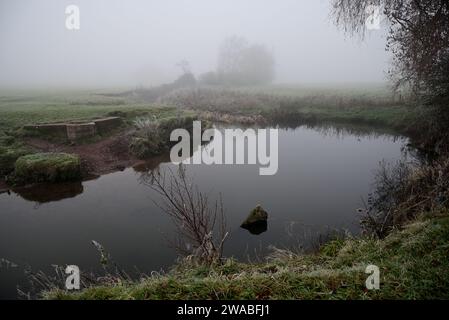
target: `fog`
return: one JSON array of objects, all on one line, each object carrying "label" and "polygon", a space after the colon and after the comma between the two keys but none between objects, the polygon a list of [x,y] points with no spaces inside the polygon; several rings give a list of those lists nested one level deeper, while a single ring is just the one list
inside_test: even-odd
[{"label": "fog", "polygon": [[[276,83],[321,83],[378,82],[385,80],[385,73],[388,67],[389,57],[385,50],[385,29],[372,30],[363,42],[344,35],[329,18],[330,4],[328,0],[265,0],[190,0],[86,0],[82,1],[48,0],[0,0],[0,87],[72,87],[95,88],[133,86],[150,86],[173,80],[183,72],[175,64],[184,59],[189,62],[194,75],[216,69],[218,49],[221,43],[226,37],[234,35],[242,36],[252,43],[262,43],[273,51],[276,61]],[[68,30],[65,25],[66,16],[65,7],[71,4],[77,5],[80,10],[80,30]]]}]

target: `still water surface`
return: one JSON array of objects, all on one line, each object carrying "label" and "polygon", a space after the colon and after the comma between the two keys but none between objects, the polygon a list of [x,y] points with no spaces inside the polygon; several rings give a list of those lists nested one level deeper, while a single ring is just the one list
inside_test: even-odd
[{"label": "still water surface", "polygon": [[[325,233],[333,229],[344,229],[355,234],[359,231],[357,209],[362,206],[361,196],[366,198],[372,186],[374,174],[380,160],[393,162],[404,156],[405,138],[384,134],[360,132],[356,133],[333,128],[319,129],[302,126],[294,129],[279,129],[279,170],[275,176],[260,176],[258,165],[187,165],[187,172],[202,191],[215,195],[221,192],[231,234],[225,248],[225,255],[244,260],[262,258],[270,245],[285,248],[310,246],[319,233]],[[172,221],[152,202],[158,198],[153,191],[142,183],[148,172],[155,169],[163,170],[170,165],[168,157],[161,157],[146,164],[102,176],[95,180],[18,190],[0,195],[0,258],[14,262],[19,267],[7,268],[3,262],[0,271],[0,298],[13,298],[17,296],[16,285],[27,288],[23,268],[28,265],[35,270],[51,270],[50,264],[64,265],[77,264],[81,270],[100,270],[98,255],[90,240],[95,240],[102,244],[120,266],[129,271],[136,267],[142,272],[149,273],[153,270],[166,269],[176,261],[176,252],[168,244],[174,238]],[[239,226],[247,215],[259,203],[269,213],[268,230],[256,236]]]}]

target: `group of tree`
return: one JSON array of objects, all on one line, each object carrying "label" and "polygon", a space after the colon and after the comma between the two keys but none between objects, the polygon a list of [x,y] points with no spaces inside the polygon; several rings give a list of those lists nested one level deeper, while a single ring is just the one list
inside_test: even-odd
[{"label": "group of tree", "polygon": [[275,73],[275,60],[273,55],[264,45],[258,44],[251,44],[244,38],[236,36],[232,36],[224,40],[219,50],[217,69],[213,71],[202,74],[199,79],[201,83],[209,85],[233,85],[237,86],[252,85],[259,85],[271,83],[274,79]]}]

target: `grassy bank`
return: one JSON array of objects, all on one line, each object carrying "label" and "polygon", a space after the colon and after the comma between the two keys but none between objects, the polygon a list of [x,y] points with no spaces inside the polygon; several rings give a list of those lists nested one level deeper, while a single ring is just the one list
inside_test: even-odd
[{"label": "grassy bank", "polygon": [[[108,116],[120,116],[129,127],[137,117],[144,117],[162,119],[170,119],[177,115],[177,108],[152,105],[134,99],[130,97],[125,98],[107,97],[94,92],[83,91],[53,92],[36,91],[32,92],[9,92],[1,91],[0,96],[0,173],[2,178],[13,170],[16,160],[21,156],[41,151],[27,145],[24,140],[30,134],[21,128],[26,125],[75,121],[83,121]],[[182,114],[192,114],[192,112],[182,112]],[[92,139],[84,142],[88,143],[96,140]],[[49,137],[41,137],[46,141]]]},{"label": "grassy bank", "polygon": [[382,106],[376,107],[358,106],[342,107],[322,106],[318,107],[300,106],[294,106],[283,108],[264,111],[264,115],[269,119],[279,122],[286,122],[294,120],[306,122],[325,123],[344,123],[379,126],[386,128],[395,129],[401,132],[405,132],[411,125],[417,121],[420,115],[421,111],[418,109],[401,105],[383,107]]},{"label": "grassy bank", "polygon": [[[56,289],[44,294],[45,299],[416,299],[449,298],[449,274],[447,273],[449,257],[449,217],[447,211],[442,211],[430,218],[423,217],[399,230],[393,232],[383,240],[377,240],[372,238],[335,240],[323,246],[319,253],[308,255],[294,254],[290,252],[278,250],[273,253],[266,263],[254,264],[245,264],[230,260],[220,266],[212,267],[181,264],[166,275],[149,277],[137,282],[125,282],[117,284],[92,287],[77,293],[71,293]],[[380,269],[380,290],[367,290],[365,286],[365,267],[370,264],[377,265]]]},{"label": "grassy bank", "polygon": [[238,121],[249,124],[254,123],[278,124],[301,123],[345,123],[380,126],[405,132],[422,120],[424,111],[420,108],[411,106],[408,102],[393,96],[385,87],[359,88],[355,89],[345,88],[332,89],[328,88],[313,88],[273,86],[265,88],[220,88],[208,87],[176,91],[161,99],[164,104],[203,112],[210,118],[227,122]]}]

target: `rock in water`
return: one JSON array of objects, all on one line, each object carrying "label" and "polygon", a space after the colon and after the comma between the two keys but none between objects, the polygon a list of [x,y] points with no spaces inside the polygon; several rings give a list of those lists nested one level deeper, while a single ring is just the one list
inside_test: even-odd
[{"label": "rock in water", "polygon": [[250,213],[246,219],[241,225],[242,228],[247,229],[250,233],[255,234],[259,234],[266,231],[267,229],[267,223],[268,213],[259,205],[257,205]]}]

